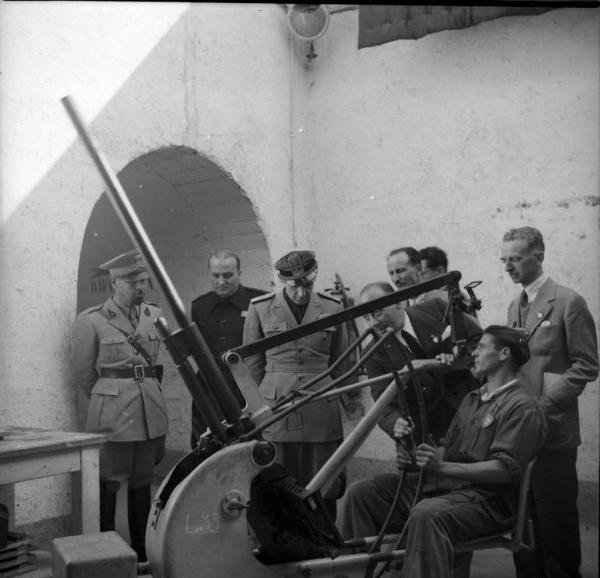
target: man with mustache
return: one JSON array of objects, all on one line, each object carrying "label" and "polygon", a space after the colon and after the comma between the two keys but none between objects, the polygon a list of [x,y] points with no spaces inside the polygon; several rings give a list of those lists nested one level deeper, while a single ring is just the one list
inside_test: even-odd
[{"label": "man with mustache", "polygon": [[[364,364],[370,379],[404,368],[408,359],[433,359],[437,354],[452,352],[451,329],[445,317],[447,303],[438,298],[433,298],[405,309],[398,304],[374,311],[366,317],[374,329],[382,333],[388,329],[393,329],[397,339],[390,339]],[[419,382],[426,406],[429,430],[436,440],[443,436],[465,394],[480,385],[467,369],[440,372],[422,370],[418,372]],[[417,427],[416,437],[420,439],[421,432],[419,427],[417,401],[414,391],[415,384],[409,383],[405,391],[406,397],[402,395],[388,405],[378,422],[380,427],[391,437],[395,437],[394,431],[397,420],[409,413],[415,420]],[[363,304],[393,293],[393,286],[383,281],[370,283],[361,289],[358,303]],[[482,329],[474,318],[463,315],[466,337],[470,343],[477,342]],[[379,382],[371,386],[372,397],[377,400],[390,382]]]},{"label": "man with mustache", "polygon": [[141,562],[146,560],[145,543],[145,531],[151,503],[151,482],[155,465],[162,459],[168,425],[166,404],[160,385],[162,366],[156,365],[161,339],[153,322],[163,314],[160,308],[144,299],[148,285],[149,273],[140,255],[134,250],[120,255],[101,265],[100,269],[108,272],[113,293],[109,299],[80,313],[76,321],[73,349],[73,361],[77,386],[90,401],[85,431],[105,434],[109,440],[100,448],[100,531],[114,530],[117,493],[122,482],[128,482],[128,519],[131,544]]}]

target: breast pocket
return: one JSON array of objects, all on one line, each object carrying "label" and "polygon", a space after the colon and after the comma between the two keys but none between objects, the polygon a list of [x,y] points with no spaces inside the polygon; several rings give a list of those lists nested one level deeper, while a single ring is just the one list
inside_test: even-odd
[{"label": "breast pocket", "polygon": [[158,352],[162,338],[157,331],[152,331],[147,335],[148,345],[148,350],[150,354],[154,357],[158,356]]},{"label": "breast pocket", "polygon": [[266,337],[274,335],[282,332],[287,329],[287,322],[269,322],[263,324],[263,331]]},{"label": "breast pocket", "polygon": [[531,355],[551,355],[563,341],[562,340],[562,327],[555,325],[543,325],[537,328],[534,338],[530,344]]},{"label": "breast pocket", "polygon": [[126,341],[125,336],[121,335],[116,336],[105,336],[100,339],[100,344],[99,359],[101,363],[114,363],[122,360],[126,354]]},{"label": "breast pocket", "polygon": [[[287,323],[284,321],[280,322],[267,322],[263,323],[262,328],[265,337],[271,337],[283,332],[287,330]],[[272,348],[267,351],[265,355],[273,355],[279,353],[281,350],[281,345]]]},{"label": "breast pocket", "polygon": [[327,328],[307,337],[307,339],[311,341],[310,345],[318,351],[326,353],[330,351],[331,346],[335,333],[335,328]]}]

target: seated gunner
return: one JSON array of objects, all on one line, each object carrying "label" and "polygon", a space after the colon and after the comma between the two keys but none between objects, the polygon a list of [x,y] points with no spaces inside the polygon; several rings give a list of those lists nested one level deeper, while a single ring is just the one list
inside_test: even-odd
[{"label": "seated gunner", "polygon": [[[424,577],[451,578],[454,559],[454,544],[509,529],[514,522],[518,498],[518,487],[527,464],[543,445],[547,430],[545,420],[536,400],[524,391],[517,377],[517,371],[529,358],[529,348],[521,330],[494,325],[485,329],[474,353],[474,372],[488,379],[481,389],[469,392],[462,402],[441,445],[436,447],[423,443],[417,447],[414,458],[418,467],[425,469],[426,477],[422,498],[411,511],[417,485],[413,475],[409,474],[388,528],[392,532],[400,531],[406,522],[406,553],[403,564],[403,577]],[[356,482],[348,489],[340,520],[341,532],[345,539],[377,535],[388,513],[399,479],[397,474],[382,474],[371,479]],[[398,437],[406,437],[412,432],[408,422],[404,419],[396,428]],[[399,466],[405,468],[413,458],[405,452],[399,455]],[[440,356],[441,361],[450,361],[450,356]]]}]

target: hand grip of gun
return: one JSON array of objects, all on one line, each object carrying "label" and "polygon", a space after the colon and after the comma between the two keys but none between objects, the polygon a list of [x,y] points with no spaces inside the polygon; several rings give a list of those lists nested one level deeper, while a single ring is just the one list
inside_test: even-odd
[{"label": "hand grip of gun", "polygon": [[[411,416],[407,416],[406,420],[408,423],[408,432],[401,434],[394,433],[394,438],[397,443],[397,464],[399,469],[403,469],[416,466],[416,453],[415,455],[416,445],[414,437],[415,425]],[[401,454],[404,452],[410,459],[410,463],[404,463]]]}]

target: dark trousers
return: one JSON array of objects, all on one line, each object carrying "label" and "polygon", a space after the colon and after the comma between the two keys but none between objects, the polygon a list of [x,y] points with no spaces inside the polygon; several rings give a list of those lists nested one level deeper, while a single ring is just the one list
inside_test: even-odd
[{"label": "dark trousers", "polygon": [[[470,555],[454,555],[453,544],[508,529],[514,521],[509,507],[500,496],[476,488],[458,489],[441,495],[423,498],[411,510],[416,488],[416,480],[408,476],[397,507],[394,511],[387,533],[399,532],[407,522],[406,553],[403,563],[403,578],[452,578],[455,565],[466,561],[466,567],[462,569],[461,576],[468,575],[468,566]],[[379,532],[388,513],[398,482],[398,474],[382,474],[370,479],[357,482],[349,487],[345,497],[339,523],[343,538],[374,536]]]},{"label": "dark trousers", "polygon": [[535,533],[536,549],[532,552],[520,552],[514,555],[517,578],[582,578],[579,569],[581,561],[580,530],[577,507],[578,485],[576,468],[577,450],[574,448],[562,450],[543,450],[539,453],[532,475],[532,491],[536,513],[534,529]]},{"label": "dark trousers", "polygon": [[100,528],[103,532],[115,529],[115,515],[117,499],[117,493],[122,482],[128,481],[128,520],[131,543],[141,562],[146,560],[145,545],[145,531],[151,504],[151,483],[155,465],[159,463],[165,453],[165,435],[155,439],[127,442],[105,442],[100,451]]}]

